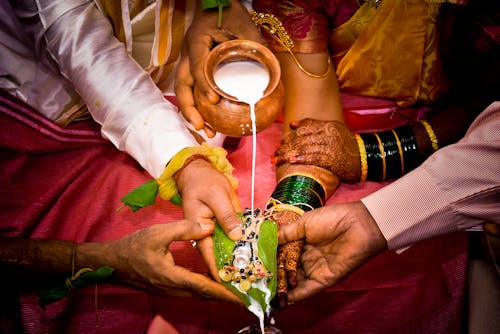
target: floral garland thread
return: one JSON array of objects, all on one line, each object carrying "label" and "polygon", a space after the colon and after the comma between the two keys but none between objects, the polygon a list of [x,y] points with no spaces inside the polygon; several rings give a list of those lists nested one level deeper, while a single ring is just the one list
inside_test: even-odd
[{"label": "floral garland thread", "polygon": [[192,157],[196,155],[201,155],[211,162],[213,166],[227,177],[233,189],[237,189],[238,181],[232,174],[233,168],[227,157],[227,151],[220,147],[214,147],[205,142],[199,146],[187,147],[178,152],[170,161],[159,178],[145,183],[127,194],[120,200],[124,203],[119,210],[128,205],[134,212],[145,206],[151,205],[155,202],[157,195],[166,200],[168,200],[177,205],[181,205],[182,201],[174,177],[175,173],[182,169],[187,161]]}]

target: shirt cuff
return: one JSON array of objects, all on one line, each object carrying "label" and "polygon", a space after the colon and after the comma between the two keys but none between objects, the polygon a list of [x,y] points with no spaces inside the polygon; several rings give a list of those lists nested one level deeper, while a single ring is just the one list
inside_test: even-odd
[{"label": "shirt cuff", "polygon": [[436,185],[435,181],[425,168],[420,167],[401,178],[366,197],[361,200],[377,223],[387,242],[389,249],[399,249],[409,246],[415,242],[439,235],[456,231],[457,218],[453,213],[445,193]]},{"label": "shirt cuff", "polygon": [[166,102],[155,106],[144,112],[136,118],[130,127],[126,136],[125,151],[133,157],[145,169],[155,178],[160,177],[163,172],[166,165],[175,154],[185,147],[197,146],[198,144],[187,128],[184,120],[170,103]]}]

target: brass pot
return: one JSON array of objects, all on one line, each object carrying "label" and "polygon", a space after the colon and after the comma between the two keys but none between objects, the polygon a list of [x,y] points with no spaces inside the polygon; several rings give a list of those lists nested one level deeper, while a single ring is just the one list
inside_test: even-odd
[{"label": "brass pot", "polygon": [[252,127],[250,115],[250,106],[246,103],[240,101],[235,97],[228,94],[218,87],[214,79],[214,72],[220,64],[227,62],[242,61],[250,60],[259,62],[267,68],[269,75],[269,84],[265,90],[262,98],[255,106],[256,130],[258,132],[268,127],[277,117],[283,108],[284,98],[284,89],[281,79],[281,73],[279,61],[269,49],[260,43],[248,40],[231,40],[220,44],[211,50],[204,62],[204,71],[205,77],[210,87],[218,93],[221,98],[217,104],[211,104],[195,85],[194,94],[197,108],[204,119],[214,130],[232,137],[238,137],[252,135]]}]

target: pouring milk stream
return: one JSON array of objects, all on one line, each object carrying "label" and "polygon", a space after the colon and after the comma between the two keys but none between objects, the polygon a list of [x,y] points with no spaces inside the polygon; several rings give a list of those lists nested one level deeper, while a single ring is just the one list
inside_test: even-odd
[{"label": "pouring milk stream", "polygon": [[248,60],[246,61],[237,61],[220,64],[216,69],[214,75],[214,80],[218,87],[228,94],[236,98],[240,101],[246,103],[250,106],[250,114],[252,130],[252,164],[251,195],[251,212],[254,212],[255,175],[256,153],[256,131],[255,104],[262,98],[270,80],[268,71],[264,65],[256,61]]},{"label": "pouring milk stream", "polygon": [[[251,190],[251,211],[253,216],[254,210],[255,178],[256,152],[256,127],[255,104],[263,97],[270,80],[269,74],[267,68],[262,64],[256,61],[248,60],[246,61],[237,61],[220,64],[216,69],[214,73],[214,80],[218,87],[228,94],[249,105],[252,133],[252,147]],[[251,304],[250,309],[259,319],[260,323],[261,331],[264,332],[264,310]],[[243,130],[246,126],[245,124],[241,124]]]}]

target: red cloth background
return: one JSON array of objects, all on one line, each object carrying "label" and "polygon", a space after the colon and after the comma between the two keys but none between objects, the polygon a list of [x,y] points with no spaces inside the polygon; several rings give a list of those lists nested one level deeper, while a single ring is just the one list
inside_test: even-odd
[{"label": "red cloth background", "polygon": [[[98,125],[90,121],[81,123],[62,129],[2,92],[0,98],[0,234],[10,236],[54,238],[81,241],[101,241],[119,238],[148,225],[175,221],[183,218],[181,209],[163,200],[158,200],[155,205],[133,213],[127,209],[117,211],[121,196],[151,178],[136,162],[100,137]],[[375,258],[337,285],[314,297],[275,314],[277,326],[285,333],[459,333],[460,329],[467,261],[467,237],[464,232],[418,243],[401,254],[388,251]],[[152,319],[159,314],[182,333],[235,333],[241,328],[258,322],[256,317],[247,310],[227,303],[189,298],[160,297],[135,290],[101,283],[98,288],[90,287],[79,290],[72,296],[44,307],[39,307],[37,294],[22,294],[11,306],[19,317],[23,333],[146,333]],[[343,95],[347,122],[354,129],[383,128],[400,124],[408,117],[416,117],[422,113],[421,109],[396,110],[394,105],[386,101]],[[282,124],[278,121],[257,135],[256,207],[263,207],[276,184],[270,158],[279,140]],[[250,207],[252,137],[244,137],[229,155],[240,183],[238,191],[243,207]],[[327,203],[357,200],[381,187],[381,183],[368,182],[361,184],[343,184]],[[196,251],[186,242],[175,242],[172,248],[177,263],[197,272],[206,272],[206,268]]]}]

